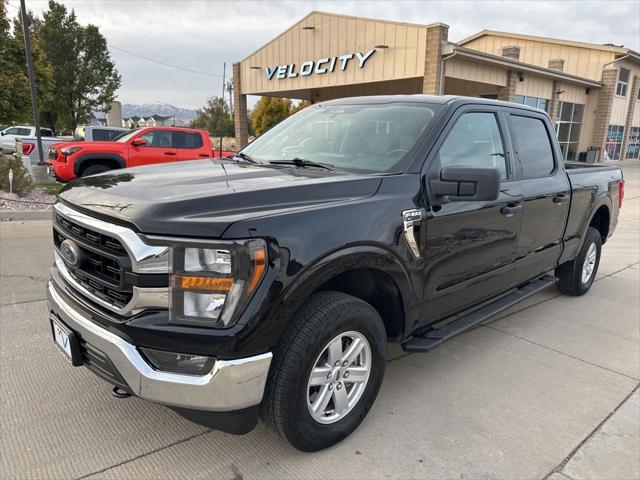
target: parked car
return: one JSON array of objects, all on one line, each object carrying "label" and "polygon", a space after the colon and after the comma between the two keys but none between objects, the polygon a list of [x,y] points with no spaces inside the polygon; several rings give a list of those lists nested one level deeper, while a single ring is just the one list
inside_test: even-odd
[{"label": "parked car", "polygon": [[408,352],[425,352],[554,283],[567,295],[583,295],[591,288],[599,265],[602,247],[616,227],[625,189],[619,167],[564,163],[549,116],[541,110],[506,102],[464,97],[412,95],[342,99],[312,105],[281,122],[232,158],[137,167],[81,179],[63,189],[54,208],[54,263],[47,292],[54,340],[74,366],[84,365],[112,385],[118,397],[134,395],[169,407],[194,422],[237,434],[249,432],[261,417],[271,429],[302,451],[314,451],[331,446],[355,431],[374,403],[385,372],[387,342],[398,342]]},{"label": "parked car", "polygon": [[73,141],[85,141],[89,142],[94,141],[113,141],[126,133],[131,131],[130,129],[121,127],[111,127],[101,126],[84,125],[76,127],[73,137]]},{"label": "parked car", "polygon": [[[37,138],[33,137],[20,137],[15,140],[16,144],[16,153],[28,157],[32,165],[38,164],[40,161]],[[60,142],[60,138],[52,137],[41,137],[43,152],[43,160],[46,162],[48,158],[48,152],[52,147]]]},{"label": "parked car", "polygon": [[219,151],[212,149],[208,131],[174,127],[149,127],[132,130],[111,142],[70,142],[54,145],[49,150],[50,173],[60,181],[66,182],[78,177],[83,177],[111,170],[136,166],[214,157],[220,155]]},{"label": "parked car", "polygon": [[[16,152],[16,146],[15,142],[17,138],[26,137],[36,137],[36,129],[32,126],[13,126],[0,131],[0,150],[4,152]],[[42,137],[55,137],[53,130],[46,128],[41,128],[40,131]]]}]

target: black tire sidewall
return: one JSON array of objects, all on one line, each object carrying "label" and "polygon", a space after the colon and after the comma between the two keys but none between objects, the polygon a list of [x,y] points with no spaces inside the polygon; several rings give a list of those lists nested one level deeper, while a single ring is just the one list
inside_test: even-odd
[{"label": "black tire sidewall", "polygon": [[103,165],[92,165],[83,170],[81,176],[84,177],[106,172],[110,170],[109,168]]},{"label": "black tire sidewall", "polygon": [[[591,287],[595,279],[599,267],[602,245],[602,240],[599,232],[595,228],[589,227],[585,240],[576,262],[576,273],[577,286],[581,292],[586,293]],[[596,260],[592,274],[587,283],[582,283],[582,272],[587,256],[589,249],[592,244],[594,244],[596,248]]]},{"label": "black tire sidewall", "polygon": [[[301,367],[295,381],[289,387],[286,395],[288,406],[287,424],[285,430],[286,438],[297,448],[307,451],[315,451],[337,443],[356,429],[364,419],[374,402],[383,379],[386,362],[386,332],[379,316],[372,306],[360,301],[346,310],[342,310],[321,324],[312,343],[301,358],[297,359]],[[339,334],[348,331],[356,331],[365,336],[371,349],[372,365],[369,379],[364,393],[354,408],[343,419],[331,424],[320,424],[312,418],[307,405],[307,387],[309,376],[317,358],[328,343]]]}]

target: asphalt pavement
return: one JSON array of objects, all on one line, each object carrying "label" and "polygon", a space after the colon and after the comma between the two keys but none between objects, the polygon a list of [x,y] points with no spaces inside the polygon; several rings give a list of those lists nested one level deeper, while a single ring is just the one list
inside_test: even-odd
[{"label": "asphalt pavement", "polygon": [[52,343],[44,291],[51,262],[51,223],[47,220],[0,222],[0,479],[71,478],[205,478],[210,479],[369,478],[482,478],[574,480],[592,479],[640,480],[640,162],[622,162],[626,179],[626,197],[617,231],[605,247],[597,279],[588,295],[577,298],[562,296],[555,287],[542,292],[429,353],[408,355],[394,347],[379,397],[365,421],[351,437],[331,449],[312,454],[297,452],[261,426],[246,436],[232,436],[192,424],[167,409],[135,398],[120,400],[111,397],[110,387],[84,368],[72,368]]}]

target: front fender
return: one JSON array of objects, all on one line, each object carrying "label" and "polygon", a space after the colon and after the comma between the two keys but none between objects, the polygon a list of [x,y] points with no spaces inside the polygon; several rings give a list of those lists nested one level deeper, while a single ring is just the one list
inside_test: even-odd
[{"label": "front fender", "polygon": [[284,330],[295,313],[309,296],[328,281],[343,273],[360,269],[372,269],[387,275],[395,285],[400,296],[405,315],[404,331],[408,331],[409,326],[416,321],[420,312],[420,303],[415,292],[410,274],[396,254],[383,246],[372,244],[360,244],[343,247],[317,257],[316,260],[296,270],[295,262],[290,262],[286,250],[281,252],[280,271],[269,296],[272,300],[265,315],[253,317],[252,325],[247,325],[247,337],[239,339],[239,347],[251,351],[266,347],[270,348],[278,342]]}]

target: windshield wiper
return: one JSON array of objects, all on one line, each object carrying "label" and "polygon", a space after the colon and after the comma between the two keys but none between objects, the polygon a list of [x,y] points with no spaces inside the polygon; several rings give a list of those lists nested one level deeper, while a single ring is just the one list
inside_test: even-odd
[{"label": "windshield wiper", "polygon": [[257,161],[247,154],[242,152],[236,152],[231,158],[237,157],[245,161],[255,164],[261,163]]},{"label": "windshield wiper", "polygon": [[269,162],[270,164],[279,165],[294,165],[301,168],[308,167],[313,167],[320,168],[331,171],[335,171],[335,167],[333,165],[326,163],[317,162],[296,157],[292,159],[288,160],[274,160]]}]

